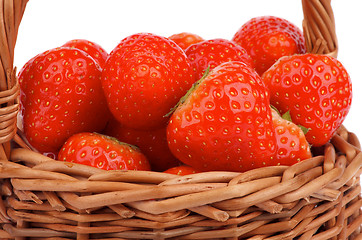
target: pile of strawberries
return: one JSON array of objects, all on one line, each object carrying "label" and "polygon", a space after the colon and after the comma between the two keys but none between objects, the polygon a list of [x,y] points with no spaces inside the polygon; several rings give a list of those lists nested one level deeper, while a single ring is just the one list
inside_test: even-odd
[{"label": "pile of strawberries", "polygon": [[165,37],[149,33],[137,33],[123,39],[109,54],[98,44],[85,40],[72,40],[59,47],[40,54],[28,61],[19,73],[22,124],[26,140],[35,150],[59,160],[81,163],[104,169],[126,169],[163,171],[182,175],[196,172],[221,170],[241,172],[260,167],[276,165],[290,165],[313,156],[310,148],[325,145],[341,125],[351,107],[352,89],[350,77],[340,62],[332,57],[306,53],[305,44],[301,30],[287,20],[271,16],[252,18],[239,29],[231,40],[221,38],[205,40],[198,35],[186,32]]}]

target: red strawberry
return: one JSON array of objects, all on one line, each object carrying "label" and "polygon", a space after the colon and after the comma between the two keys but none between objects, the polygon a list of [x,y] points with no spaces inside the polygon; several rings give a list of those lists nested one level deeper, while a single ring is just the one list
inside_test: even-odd
[{"label": "red strawberry", "polygon": [[166,135],[166,127],[158,129],[152,130],[138,130],[129,128],[122,126],[119,122],[112,118],[108,124],[104,133],[107,135],[117,138],[119,141],[128,143],[139,147],[142,152],[148,159],[151,165],[152,170],[157,171],[163,171],[169,168],[179,165],[180,162],[177,160],[169,150]]},{"label": "red strawberry", "polygon": [[224,62],[233,61],[242,61],[252,67],[252,60],[248,54],[245,49],[230,41],[225,39],[210,39],[212,40],[207,40],[194,44],[187,48],[185,52],[187,56],[190,60],[193,68],[195,72],[195,76],[197,80],[201,78],[208,67],[211,69],[215,67]]},{"label": "red strawberry", "polygon": [[75,39],[69,41],[65,43],[62,47],[66,47],[75,48],[85,51],[88,54],[103,68],[103,67],[108,56],[108,54],[99,44],[83,39]]},{"label": "red strawberry", "polygon": [[197,173],[201,172],[197,170],[192,167],[184,165],[180,165],[182,166],[178,166],[168,169],[165,171],[163,172],[173,174],[181,176]]},{"label": "red strawberry", "polygon": [[305,41],[301,30],[295,25],[285,19],[272,16],[264,16],[251,19],[242,26],[235,34],[232,40],[244,48],[250,55],[254,62],[254,66],[259,75],[260,75],[276,62],[280,57],[289,55],[305,53],[306,52]]},{"label": "red strawberry", "polygon": [[302,128],[293,123],[291,120],[289,112],[288,112],[281,117],[276,110],[272,109],[272,115],[273,125],[275,129],[275,134],[277,142],[277,153],[276,162],[277,164],[290,166],[298,162],[312,157],[311,151]]},{"label": "red strawberry", "polygon": [[308,54],[298,55],[283,57],[268,70],[264,74],[262,78],[268,87],[270,91],[271,104],[277,108],[282,114],[289,111],[292,119],[297,124],[310,129],[306,135],[308,142],[314,146],[320,146],[328,142],[337,129],[341,126],[350,108],[352,99],[352,84],[349,76],[346,70],[339,61],[329,56]]},{"label": "red strawberry", "polygon": [[147,159],[140,151],[137,147],[124,143],[118,141],[114,138],[95,133],[82,132],[84,133],[79,133],[72,136],[65,142],[59,153],[58,160],[83,164],[107,170],[150,170],[150,166]]},{"label": "red strawberry", "polygon": [[81,50],[61,47],[47,51],[38,55],[29,61],[19,73],[19,79],[21,90],[21,101],[23,118],[24,132],[27,139],[32,146],[41,152],[57,152],[67,138],[76,133],[84,131],[101,131],[105,126],[108,120],[109,113],[105,97],[101,87],[101,70],[92,58]]},{"label": "red strawberry", "polygon": [[124,126],[137,129],[156,129],[165,126],[168,120],[165,116],[170,110],[194,83],[194,79],[191,66],[183,50],[172,41],[167,38],[147,33],[141,33],[132,35],[122,40],[110,54],[103,71],[102,78],[103,87],[108,101],[109,107],[115,118]]},{"label": "red strawberry", "polygon": [[211,70],[210,74],[200,80],[195,86],[185,97],[184,102],[180,104],[172,115],[167,130],[167,137],[170,149],[175,156],[185,164],[202,171],[217,170],[244,171],[255,168],[270,165],[276,150],[276,142],[272,122],[268,91],[258,74],[243,62],[226,62]]},{"label": "red strawberry", "polygon": [[30,68],[33,64],[34,58],[35,60],[38,55],[36,55],[36,56],[27,61],[20,71],[19,70],[18,76],[20,87],[20,110],[19,115],[21,122],[20,120],[20,124],[21,128],[23,128],[23,124],[22,117],[23,119],[25,109],[24,108],[24,103],[28,102],[26,100],[27,95],[23,92],[27,89],[28,89],[28,82],[34,81],[33,80],[34,77],[33,72],[30,71]]},{"label": "red strawberry", "polygon": [[172,40],[179,46],[184,50],[185,50],[191,45],[199,42],[204,41],[204,39],[198,35],[191,33],[187,32],[183,32],[181,33],[175,34],[168,37],[171,41]]}]

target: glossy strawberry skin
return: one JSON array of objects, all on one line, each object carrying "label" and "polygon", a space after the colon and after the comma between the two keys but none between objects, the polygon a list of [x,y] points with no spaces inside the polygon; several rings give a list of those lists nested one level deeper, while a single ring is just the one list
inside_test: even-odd
[{"label": "glossy strawberry skin", "polygon": [[297,54],[301,54],[306,53],[305,40],[301,30],[295,25],[285,19],[272,16],[262,16],[260,17],[252,18],[241,27],[235,34],[231,40],[243,47],[249,54],[253,60],[255,68],[259,75],[261,75],[281,57]]},{"label": "glossy strawberry skin", "polygon": [[176,175],[183,176],[196,173],[197,173],[201,172],[192,167],[184,165],[180,165],[182,166],[176,166],[171,168],[164,171],[166,173],[174,174]]},{"label": "glossy strawberry skin", "polygon": [[107,52],[103,47],[96,43],[85,39],[74,39],[65,43],[62,47],[65,47],[76,48],[85,52],[91,56],[100,66],[102,69],[108,56]]},{"label": "glossy strawberry skin", "polygon": [[122,126],[119,122],[112,118],[108,124],[104,132],[105,134],[116,138],[120,141],[137,146],[147,158],[151,165],[151,169],[155,171],[164,171],[167,169],[180,165],[180,163],[171,152],[168,146],[166,134],[166,126],[159,129],[151,130],[140,130],[129,128]]},{"label": "glossy strawberry skin", "polygon": [[270,91],[271,104],[277,108],[282,114],[289,111],[294,123],[310,129],[306,135],[306,137],[309,143],[316,147],[321,146],[328,142],[335,132],[341,125],[347,115],[351,105],[352,99],[352,84],[349,76],[346,70],[339,61],[329,56],[309,54],[291,56],[283,57],[267,71],[263,74],[262,78],[268,87]]},{"label": "glossy strawberry skin", "polygon": [[288,120],[283,118],[276,110],[272,109],[272,115],[273,125],[275,130],[275,134],[277,143],[277,154],[275,160],[276,165],[283,165],[290,166],[301,161],[312,157],[310,147],[307,141],[304,133],[302,129],[298,126],[292,122]]},{"label": "glossy strawberry skin", "polygon": [[[79,49],[61,48],[52,49],[36,56],[27,63],[19,73],[19,79],[21,90],[21,112],[23,120],[24,133],[30,144],[40,152],[51,152],[56,153],[68,137],[76,133],[84,131],[100,131],[105,127],[110,115],[104,94],[101,87],[101,70],[93,59]],[[103,116],[101,119],[97,116]]]},{"label": "glossy strawberry skin", "polygon": [[255,168],[271,165],[276,149],[276,143],[269,104],[268,91],[256,72],[242,62],[226,62],[213,69],[208,76],[200,81],[193,91],[189,92],[184,102],[177,107],[170,120],[167,130],[167,139],[172,153],[182,162],[201,171],[220,170],[237,171],[245,171]]},{"label": "glossy strawberry skin", "polygon": [[129,36],[122,40],[110,54],[103,70],[102,79],[103,88],[105,92],[110,109],[116,119],[124,126],[136,129],[155,129],[164,126],[168,120],[165,116],[194,83],[194,79],[191,66],[183,50],[172,41],[166,38],[149,33],[140,33]]},{"label": "glossy strawberry skin", "polygon": [[212,69],[224,62],[233,61],[243,61],[248,65],[252,67],[253,63],[251,58],[244,48],[230,41],[225,39],[218,38],[216,39],[206,40],[192,45],[185,50],[186,55],[190,60],[192,66],[194,70],[196,79],[199,80],[203,75],[205,71],[208,67]]},{"label": "glossy strawberry skin", "polygon": [[174,34],[168,37],[169,39],[173,41],[185,51],[190,45],[204,41],[204,39],[198,35],[193,33],[185,32],[181,32],[183,33]]},{"label": "glossy strawberry skin", "polygon": [[95,167],[106,170],[150,170],[150,166],[146,157],[141,153],[139,149],[134,146],[120,142],[113,138],[107,137],[107,136],[95,133],[84,132],[73,135],[69,138],[62,147],[57,158],[62,161],[72,162]]}]

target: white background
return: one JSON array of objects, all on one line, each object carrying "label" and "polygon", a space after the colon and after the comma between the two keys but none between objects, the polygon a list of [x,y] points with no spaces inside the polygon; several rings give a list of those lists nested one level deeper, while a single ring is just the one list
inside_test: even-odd
[{"label": "white background", "polygon": [[[15,50],[15,65],[20,69],[26,61],[37,54],[49,49],[59,46],[72,39],[81,38],[93,41],[101,45],[109,52],[117,45],[120,40],[129,35],[139,32],[149,32],[168,37],[173,34],[186,31],[197,34],[205,39],[218,38],[231,39],[235,32],[247,21],[253,17],[265,15],[273,15],[288,19],[301,28],[303,17],[301,0],[191,0],[174,1],[170,0],[135,0],[131,1],[99,0],[29,0],[19,31],[18,38]],[[347,69],[352,79],[354,96],[351,110],[344,124],[348,129],[354,132],[362,139],[361,115],[362,105],[362,59],[362,40],[361,36],[362,26],[362,0],[333,0],[332,4],[336,21],[336,28],[339,41],[339,59]]]}]

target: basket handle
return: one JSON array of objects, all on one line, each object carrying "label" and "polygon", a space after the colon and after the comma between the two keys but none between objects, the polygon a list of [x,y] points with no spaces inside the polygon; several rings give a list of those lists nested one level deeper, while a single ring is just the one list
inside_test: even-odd
[{"label": "basket handle", "polygon": [[[10,152],[10,141],[17,137],[17,128],[16,121],[19,108],[18,100],[19,92],[19,85],[16,76],[16,69],[13,65],[14,59],[14,50],[20,23],[28,0],[0,0],[0,62],[0,119],[0,159],[8,159]],[[321,54],[328,54],[336,57],[338,48],[335,30],[335,26],[333,13],[331,5],[331,0],[302,0],[302,4],[304,13],[303,29],[306,40],[307,50],[309,52]]]},{"label": "basket handle", "polygon": [[306,42],[307,52],[319,54],[324,54],[329,55],[333,57],[337,57],[338,51],[338,44],[336,35],[334,15],[331,5],[331,0],[302,0],[303,11],[304,13],[303,27],[303,31],[305,38]]},{"label": "basket handle", "polygon": [[14,52],[18,30],[25,8],[27,0],[0,0],[0,105],[0,159],[8,159],[10,154],[11,147],[10,143],[16,134],[17,130],[17,113],[19,109],[18,97],[19,95],[19,84],[16,77],[16,69],[13,65],[14,59]]}]

